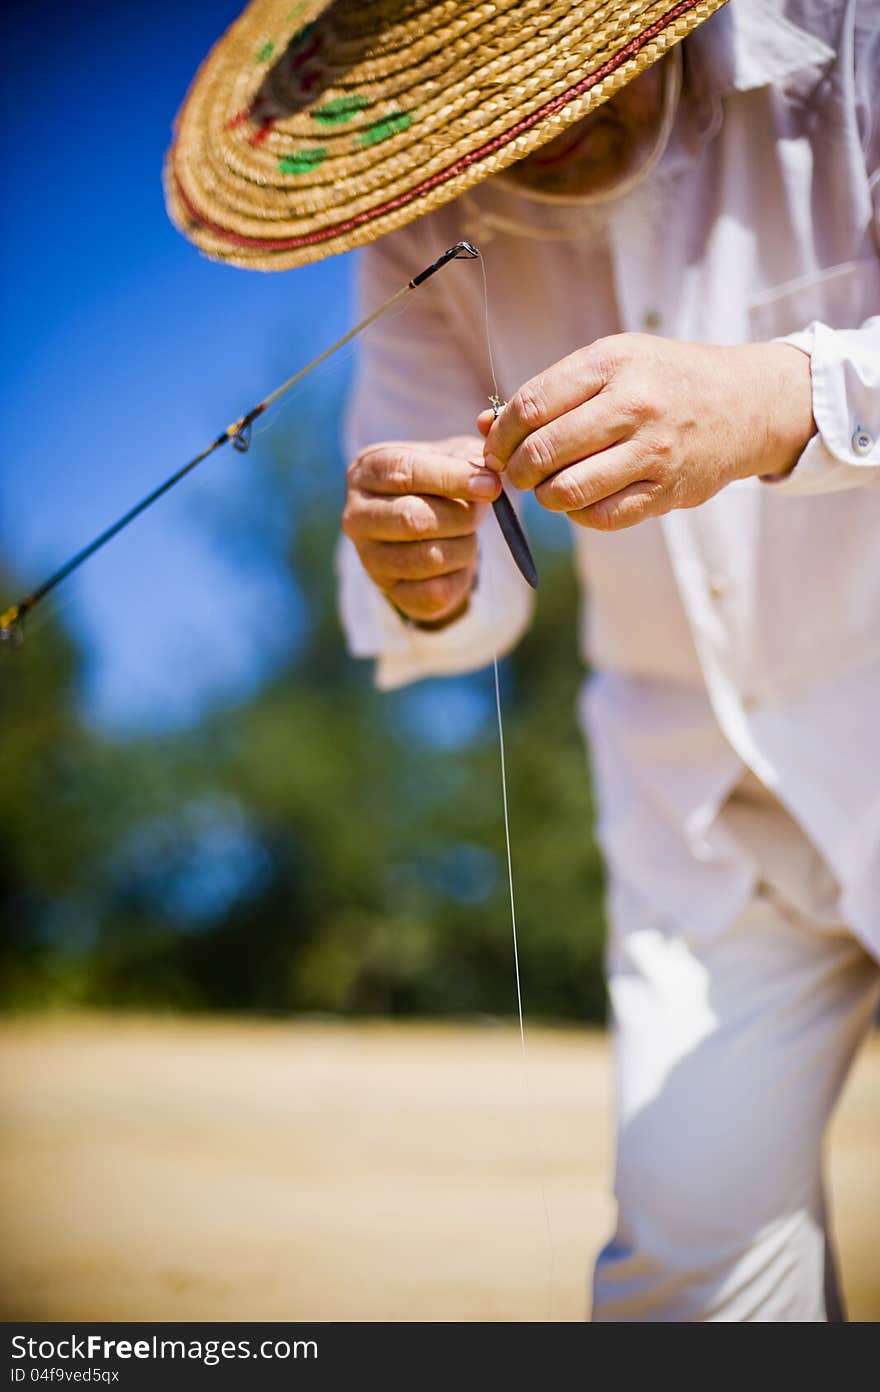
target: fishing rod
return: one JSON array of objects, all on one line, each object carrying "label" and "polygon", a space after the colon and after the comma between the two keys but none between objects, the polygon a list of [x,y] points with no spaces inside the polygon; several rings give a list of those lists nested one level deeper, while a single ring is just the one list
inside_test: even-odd
[{"label": "fishing rod", "polygon": [[[28,614],[61,583],[221,446],[231,441],[235,449],[245,453],[250,446],[251,426],[257,418],[314,370],[375,322],[411,291],[417,289],[452,260],[479,258],[480,253],[471,243],[460,241],[448,249],[434,262],[414,277],[334,343],[280,385],[263,400],[220,433],[208,446],[148,494],[57,570],[46,580],[0,614],[0,642],[18,645],[23,639],[23,623]],[[500,530],[522,575],[533,589],[537,586],[537,569],[526,537],[512,503],[502,485],[502,492],[492,505]],[[497,414],[500,403],[493,397],[493,406]]]}]

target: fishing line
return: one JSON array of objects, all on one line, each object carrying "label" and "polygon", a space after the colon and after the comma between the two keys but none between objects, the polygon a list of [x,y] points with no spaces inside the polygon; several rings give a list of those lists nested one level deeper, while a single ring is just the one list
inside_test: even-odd
[{"label": "fishing line", "polygon": [[[522,1063],[522,1079],[527,1108],[534,1113],[534,1095],[531,1089],[531,1077],[526,1041],[519,955],[506,765],[504,729],[500,680],[500,667],[497,649],[493,644],[492,659],[501,784],[508,887],[519,1032]],[[484,255],[480,255],[480,263],[487,356],[492,383],[491,405],[496,420],[504,404],[500,393],[493,352],[489,310],[488,284]],[[543,1171],[540,1171],[539,1182],[548,1249],[548,1321],[553,1322],[554,1312],[556,1254]],[[495,580],[491,567],[487,566],[490,607],[494,617],[493,627],[497,630],[498,607]]]},{"label": "fishing line", "polygon": [[494,358],[490,322],[488,284],[484,253],[481,254],[479,263],[482,279],[483,311],[487,355],[493,390],[490,399],[496,419],[503,404],[500,394]]},{"label": "fishing line", "polygon": [[[535,1103],[526,1040],[519,955],[508,794],[506,771],[504,728],[500,684],[500,668],[497,650],[493,649],[492,660],[501,781],[503,815],[510,913],[519,1034],[522,1064],[522,1082],[527,1109],[534,1115]],[[556,1250],[546,1193],[543,1169],[539,1169],[539,1183],[548,1251],[548,1321],[553,1322],[554,1315]],[[490,569],[489,574],[490,608],[497,614],[495,585]],[[540,1134],[540,1129],[536,1125],[534,1134]]]}]

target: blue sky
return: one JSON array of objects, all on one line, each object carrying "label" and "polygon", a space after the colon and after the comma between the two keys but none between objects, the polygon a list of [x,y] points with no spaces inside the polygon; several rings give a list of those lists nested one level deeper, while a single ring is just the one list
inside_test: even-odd
[{"label": "blue sky", "polygon": [[[2,315],[0,557],[25,586],[38,582],[128,506],[201,448],[225,425],[350,326],[352,258],[336,258],[289,273],[264,275],[209,263],[175,232],[165,214],[160,175],[171,122],[200,59],[241,7],[223,0],[100,2],[68,6],[6,5],[0,23],[4,55],[3,253],[0,262]],[[247,469],[260,470],[260,439],[249,456],[224,449],[58,591],[65,623],[81,639],[88,657],[83,703],[93,721],[117,729],[160,728],[196,718],[209,702],[246,695],[295,644],[303,620],[296,594],[273,559],[269,531],[265,559],[252,547],[246,561],[223,544],[222,514],[247,505]],[[317,393],[335,393],[340,379],[325,378]]]}]

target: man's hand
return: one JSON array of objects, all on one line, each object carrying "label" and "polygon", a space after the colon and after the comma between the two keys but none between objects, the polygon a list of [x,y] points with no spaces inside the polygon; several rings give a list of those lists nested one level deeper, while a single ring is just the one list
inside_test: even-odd
[{"label": "man's hand", "polygon": [[478,438],[456,437],[437,442],[398,442],[373,445],[362,451],[349,467],[343,530],[352,539],[367,573],[398,610],[423,625],[442,627],[465,611],[477,572],[477,529],[489,502],[498,496],[502,485],[497,474],[480,466],[481,442]]},{"label": "man's hand", "polygon": [[566,513],[579,525],[614,531],[677,508],[697,506],[734,479],[787,473],[814,432],[809,358],[791,345],[766,343],[728,347],[690,344],[638,334],[624,334],[602,339],[564,359],[522,386],[494,420],[489,410],[479,417],[486,465],[505,472],[516,488],[534,491],[538,502],[550,511]]}]

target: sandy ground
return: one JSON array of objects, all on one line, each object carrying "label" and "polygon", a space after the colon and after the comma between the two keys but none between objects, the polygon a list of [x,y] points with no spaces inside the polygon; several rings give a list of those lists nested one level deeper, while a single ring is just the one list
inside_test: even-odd
[{"label": "sandy ground", "polygon": [[[499,1027],[236,1023],[100,1018],[13,1021],[0,1025],[0,1110],[4,1132],[0,1176],[0,1316],[9,1319],[285,1319],[578,1320],[587,1313],[587,1265],[611,1226],[608,1044],[600,1033],[532,1030],[525,1073],[515,1032]],[[837,1117],[831,1152],[834,1195],[851,1317],[868,1321],[880,1315],[880,1041],[875,1038],[860,1058]]]}]

